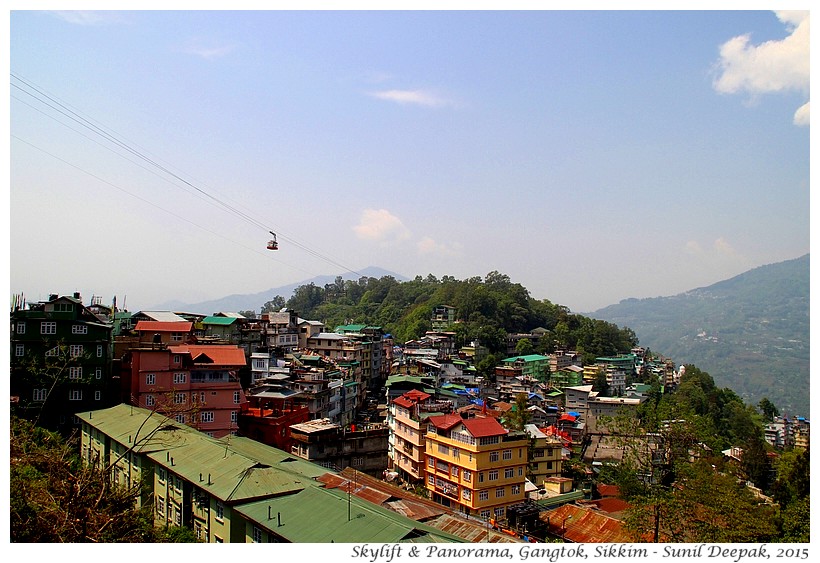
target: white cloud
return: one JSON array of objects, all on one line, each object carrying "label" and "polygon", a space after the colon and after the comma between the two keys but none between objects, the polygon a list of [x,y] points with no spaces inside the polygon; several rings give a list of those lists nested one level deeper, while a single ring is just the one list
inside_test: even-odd
[{"label": "white cloud", "polygon": [[192,40],[180,49],[185,53],[201,57],[205,59],[211,59],[221,57],[226,55],[233,51],[235,47],[232,45],[217,45],[204,43],[199,40]]},{"label": "white cloud", "polygon": [[118,23],[124,21],[122,15],[115,11],[91,11],[76,10],[72,11],[52,11],[51,14],[69,23],[79,25],[104,25],[112,23]]},{"label": "white cloud", "polygon": [[700,254],[703,252],[702,248],[698,242],[694,240],[690,240],[685,244],[684,248],[684,252],[688,254]]},{"label": "white cloud", "polygon": [[722,237],[720,237],[714,241],[713,245],[713,249],[720,255],[735,255],[736,253],[733,247]]},{"label": "white cloud", "polygon": [[419,90],[398,90],[394,89],[372,92],[368,93],[373,97],[384,100],[392,101],[401,104],[412,104],[433,107],[439,107],[447,105],[452,105],[450,101],[429,91]]},{"label": "white cloud", "polygon": [[430,237],[423,237],[417,244],[417,249],[420,255],[436,255],[448,257],[459,255],[462,249],[461,245],[457,243],[448,244],[444,243],[439,243]]},{"label": "white cloud", "polygon": [[[717,92],[731,94],[743,92],[750,94],[753,98],[760,94],[775,92],[790,92],[794,91],[808,95],[810,79],[810,53],[809,42],[810,20],[808,11],[782,11],[777,13],[778,18],[784,23],[789,35],[781,40],[773,40],[754,45],[749,34],[734,37],[720,46],[720,58],[717,64],[719,74],[712,84]],[[809,121],[809,107],[807,103],[796,112],[794,122],[799,125],[807,125]]]},{"label": "white cloud", "polygon": [[410,237],[410,232],[400,219],[385,209],[365,209],[362,213],[359,224],[352,228],[359,239],[377,242],[384,246],[405,240]]}]

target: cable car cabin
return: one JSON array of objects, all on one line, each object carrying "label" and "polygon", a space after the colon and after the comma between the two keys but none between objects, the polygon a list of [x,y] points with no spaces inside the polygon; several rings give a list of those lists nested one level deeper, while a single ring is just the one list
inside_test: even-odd
[{"label": "cable car cabin", "polygon": [[270,250],[278,250],[278,244],[276,239],[276,235],[273,233],[271,233],[273,237],[272,239],[268,241],[267,245],[267,249]]}]

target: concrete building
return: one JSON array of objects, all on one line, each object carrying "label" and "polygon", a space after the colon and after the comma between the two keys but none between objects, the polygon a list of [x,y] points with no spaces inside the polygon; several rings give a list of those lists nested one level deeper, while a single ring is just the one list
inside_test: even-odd
[{"label": "concrete building", "polygon": [[50,295],[48,300],[26,305],[18,301],[11,313],[10,344],[10,392],[13,408],[19,415],[32,419],[38,417],[39,425],[68,434],[79,426],[79,421],[74,416],[77,412],[97,409],[116,404],[120,400],[119,383],[112,373],[112,326],[106,317],[101,318],[83,304],[79,292],[69,296]]},{"label": "concrete building", "polygon": [[505,517],[507,507],[522,502],[525,496],[528,439],[525,433],[513,433],[507,430],[494,418],[463,418],[456,413],[429,417],[426,437],[427,481],[426,485],[432,500],[461,512],[483,518],[501,520]]}]

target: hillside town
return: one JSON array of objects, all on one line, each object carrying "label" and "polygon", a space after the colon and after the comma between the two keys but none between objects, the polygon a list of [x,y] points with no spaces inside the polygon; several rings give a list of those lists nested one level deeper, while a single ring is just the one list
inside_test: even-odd
[{"label": "hillside town", "polygon": [[[11,410],[43,427],[79,436],[80,457],[88,466],[108,467],[113,483],[127,487],[147,481],[134,502],[152,508],[155,525],[187,528],[203,543],[282,542],[525,542],[618,543],[636,541],[624,518],[630,507],[614,483],[602,481],[606,467],[619,464],[635,451],[654,461],[666,447],[657,435],[643,435],[626,444],[618,420],[661,394],[674,393],[687,368],[641,347],[586,363],[577,351],[560,348],[546,355],[533,352],[547,331],[542,328],[507,336],[507,354],[487,375],[476,368],[488,352],[479,340],[459,345],[452,327],[460,321],[457,308],[442,304],[429,310],[432,330],[414,340],[398,342],[381,327],[354,323],[332,327],[287,308],[250,317],[233,311],[206,315],[175,311],[125,311],[94,296],[88,304],[78,292],[28,304],[14,302],[11,313]],[[809,422],[805,417],[775,414],[764,428],[769,455],[809,448]],[[729,465],[743,460],[743,448],[733,447],[717,454]],[[750,481],[742,483],[763,504],[775,502]],[[692,447],[687,456],[704,455]]]}]

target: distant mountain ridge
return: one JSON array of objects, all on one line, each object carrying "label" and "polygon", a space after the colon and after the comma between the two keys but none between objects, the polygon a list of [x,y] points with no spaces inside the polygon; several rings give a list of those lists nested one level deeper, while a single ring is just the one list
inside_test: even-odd
[{"label": "distant mountain ridge", "polygon": [[312,283],[320,287],[333,282],[339,276],[346,280],[358,280],[361,276],[379,278],[386,276],[391,276],[400,281],[406,281],[408,278],[396,273],[374,266],[370,266],[360,271],[333,275],[325,275],[252,294],[235,294],[217,299],[194,303],[188,303],[178,300],[168,301],[154,306],[145,310],[167,310],[208,315],[218,312],[234,312],[252,310],[258,313],[263,305],[278,295],[282,296],[286,301],[290,298],[297,287]]},{"label": "distant mountain ridge", "polygon": [[809,254],[799,258],[756,268],[727,280],[673,296],[643,299],[628,299],[588,314],[592,317],[630,328],[636,332],[642,346],[669,357],[679,364],[694,364],[711,375],[719,386],[731,388],[749,404],[755,405],[764,397],[768,397],[783,414],[809,416],[810,357],[810,277]]}]

